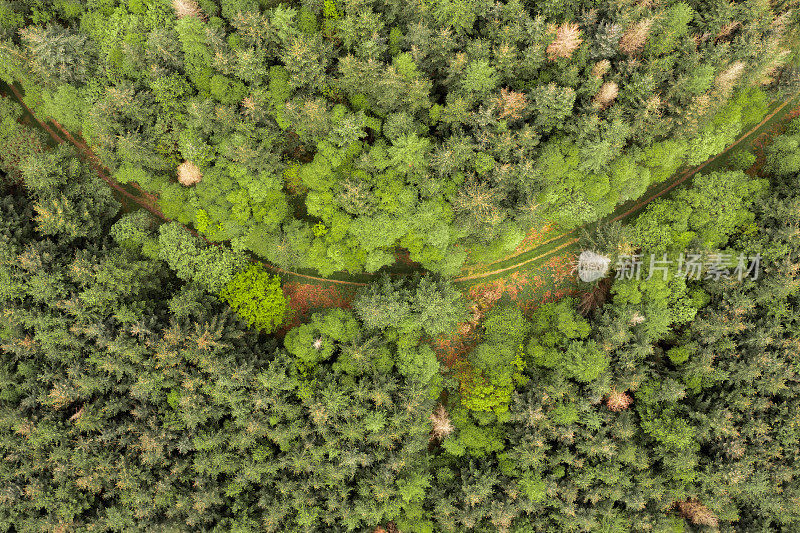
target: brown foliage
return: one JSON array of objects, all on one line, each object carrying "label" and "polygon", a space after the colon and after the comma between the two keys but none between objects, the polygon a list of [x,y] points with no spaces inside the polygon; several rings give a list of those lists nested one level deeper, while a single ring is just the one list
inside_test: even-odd
[{"label": "brown foliage", "polygon": [[478,340],[478,336],[475,330],[482,315],[478,309],[477,306],[473,305],[472,312],[472,317],[469,321],[461,323],[455,333],[447,336],[443,335],[434,340],[433,347],[439,359],[446,367],[451,368],[458,362],[464,359],[468,353],[472,351],[477,344]]},{"label": "brown foliage", "polygon": [[85,410],[85,406],[81,406],[81,408],[72,415],[70,417],[68,420],[73,422],[79,420],[83,415]]},{"label": "brown foliage", "polygon": [[310,316],[315,311],[334,307],[349,308],[355,296],[355,292],[336,285],[327,286],[294,282],[285,282],[282,287],[284,294],[287,298],[292,311],[289,319],[278,332],[279,337],[285,334],[288,330],[300,324]]},{"label": "brown foliage", "polygon": [[718,520],[715,514],[707,507],[700,502],[699,501],[690,499],[690,500],[677,502],[677,506],[681,515],[686,519],[696,525],[703,525],[713,527],[718,527]]},{"label": "brown foliage", "polygon": [[736,61],[720,73],[715,80],[715,85],[720,92],[726,94],[735,86],[745,69],[745,64],[741,61]]},{"label": "brown foliage", "polygon": [[662,101],[660,96],[656,94],[650,97],[646,102],[645,107],[645,111],[649,114],[661,116],[661,111]]},{"label": "brown foliage", "polygon": [[184,186],[188,187],[200,182],[203,176],[199,168],[195,164],[190,161],[186,161],[177,167],[178,181]]},{"label": "brown foliage", "polygon": [[443,405],[439,405],[435,411],[430,416],[430,420],[432,425],[431,440],[442,440],[448,436],[455,430],[447,411]]},{"label": "brown foliage", "polygon": [[770,25],[772,30],[776,36],[780,36],[784,35],[786,28],[791,27],[790,23],[792,19],[793,15],[793,10],[789,10],[776,17]]},{"label": "brown foliage", "polygon": [[640,324],[644,322],[646,319],[644,316],[637,312],[634,312],[631,317],[629,321],[629,322],[631,326],[635,326]]},{"label": "brown foliage", "polygon": [[712,108],[712,101],[711,96],[707,93],[703,93],[692,98],[692,100],[686,112],[685,111],[684,122],[686,131],[691,132],[695,132],[699,125],[700,118],[706,115]]},{"label": "brown foliage", "polygon": [[623,391],[623,392],[618,391],[613,387],[605,402],[607,407],[612,411],[619,411],[627,409],[632,404],[633,400],[630,395]]},{"label": "brown foliage", "polygon": [[610,293],[610,289],[612,282],[612,278],[608,277],[600,280],[592,289],[581,294],[580,301],[578,308],[579,312],[584,316],[588,315],[592,311],[602,306],[607,299]]},{"label": "brown foliage", "polygon": [[715,41],[718,42],[727,39],[741,24],[737,21],[733,21],[727,23],[722,26],[716,37]]},{"label": "brown foliage", "polygon": [[633,24],[628,28],[620,39],[619,45],[621,50],[624,54],[631,55],[636,54],[642,50],[650,30],[653,20],[648,18],[639,21]]},{"label": "brown foliage", "polygon": [[173,0],[172,6],[178,19],[189,16],[193,16],[198,18],[203,21],[206,21],[206,17],[200,7],[195,0]]},{"label": "brown foliage", "polygon": [[55,409],[61,409],[70,405],[73,400],[73,392],[65,383],[58,383],[53,386],[48,395],[48,403]]},{"label": "brown foliage", "polygon": [[604,59],[597,62],[592,69],[591,75],[596,78],[601,78],[609,71],[611,67],[611,63],[608,59]]},{"label": "brown foliage", "polygon": [[497,101],[500,118],[505,118],[520,119],[522,116],[521,112],[523,111],[527,104],[527,99],[524,93],[512,91],[506,88],[503,88]]},{"label": "brown foliage", "polygon": [[581,31],[577,23],[564,23],[556,29],[556,39],[548,46],[546,50],[548,57],[551,61],[560,58],[569,58],[572,54],[581,44],[584,40],[580,37]]},{"label": "brown foliage", "polygon": [[593,105],[597,108],[602,110],[608,107],[617,97],[619,88],[616,82],[610,81],[603,84],[593,99]]},{"label": "brown foliage", "polygon": [[453,205],[457,212],[469,212],[484,223],[494,224],[501,221],[502,217],[498,203],[498,196],[496,190],[490,188],[484,183],[471,180],[460,189],[458,194],[453,200]]},{"label": "brown foliage", "polygon": [[243,108],[249,112],[253,112],[257,108],[257,104],[255,100],[251,94],[242,100],[241,104]]}]

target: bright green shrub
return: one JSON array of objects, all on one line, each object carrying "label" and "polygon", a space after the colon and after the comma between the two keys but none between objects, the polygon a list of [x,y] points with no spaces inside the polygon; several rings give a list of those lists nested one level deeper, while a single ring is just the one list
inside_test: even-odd
[{"label": "bright green shrub", "polygon": [[187,199],[189,192],[186,188],[176,183],[168,183],[161,189],[159,197],[159,207],[166,216],[185,224],[194,219],[193,213],[187,209]]},{"label": "bright green shrub", "polygon": [[743,128],[758,122],[766,113],[769,102],[766,93],[756,88],[740,92],[723,107],[701,131],[698,135],[689,141],[689,148],[687,154],[687,163],[694,165],[701,163],[711,156],[720,153],[733,141]]},{"label": "bright green shrub", "polygon": [[469,355],[471,364],[458,374],[460,385],[459,393],[461,405],[472,411],[489,411],[499,414],[507,412],[509,408],[509,403],[516,386],[526,383],[526,379],[523,374],[525,364],[521,355],[521,350],[515,350],[509,347],[500,345],[482,344]]},{"label": "bright green shrub", "polygon": [[697,343],[689,343],[687,344],[673,347],[666,352],[667,355],[672,362],[676,364],[681,364],[687,361],[693,354],[697,352],[698,347]]},{"label": "bright green shrub", "polygon": [[450,454],[456,456],[466,455],[478,458],[503,450],[504,446],[502,428],[497,425],[481,426],[476,424],[470,412],[464,409],[454,409],[452,413],[453,422],[457,430],[454,436],[445,440],[442,444],[444,449]]},{"label": "bright green shrub", "polygon": [[517,306],[504,305],[497,307],[491,311],[484,322],[485,340],[468,354],[468,363],[459,368],[459,373],[461,405],[473,411],[492,411],[497,414],[507,412],[510,398],[516,386],[526,383],[527,379],[523,374],[525,367],[523,343],[530,328],[529,324]]},{"label": "bright green shrub", "polygon": [[288,308],[288,300],[284,295],[281,289],[279,276],[270,275],[261,264],[250,266],[236,274],[234,278],[227,284],[220,294],[237,313],[240,317],[252,327],[271,333],[285,320]]},{"label": "bright green shrub", "polygon": [[134,182],[141,185],[146,184],[149,180],[147,171],[139,166],[135,166],[127,162],[125,162],[113,173],[112,178],[119,183],[127,183]]}]

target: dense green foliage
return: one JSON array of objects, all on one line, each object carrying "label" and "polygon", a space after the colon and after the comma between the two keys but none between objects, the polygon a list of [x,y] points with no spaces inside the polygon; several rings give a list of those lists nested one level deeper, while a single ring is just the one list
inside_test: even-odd
[{"label": "dense green foliage", "polygon": [[[606,239],[607,248],[657,253],[689,249],[763,254],[762,270],[757,280],[675,279],[664,281],[659,273],[647,279],[647,262],[641,279],[615,279],[609,301],[585,318],[577,314],[574,299],[543,305],[521,323],[507,307],[486,318],[484,340],[469,356],[469,363],[479,369],[485,359],[514,388],[507,410],[488,415],[469,395],[449,401],[455,432],[442,442],[443,451],[433,461],[437,481],[431,489],[434,530],[591,531],[685,531],[725,525],[738,531],[785,531],[800,527],[797,472],[792,465],[800,450],[794,428],[799,391],[797,359],[797,266],[800,250],[796,237],[799,173],[789,172],[773,177],[770,190],[764,180],[752,179],[737,171],[695,177],[694,186],[653,204],[627,231],[609,230],[618,240]],[[518,368],[499,346],[485,347],[513,334],[526,339],[524,381],[513,384],[510,377]],[[796,120],[769,149],[768,160],[781,161],[799,124]],[[461,387],[475,392],[472,382],[461,377]],[[659,239],[652,238],[654,227],[664,230]]]},{"label": "dense green foliage", "polygon": [[280,278],[269,274],[262,265],[252,265],[240,271],[219,294],[237,313],[243,319],[251,326],[269,333],[273,332],[285,319],[287,311],[287,302],[280,287]]},{"label": "dense green foliage", "polygon": [[270,275],[261,265],[249,265],[244,254],[233,252],[225,247],[209,245],[193,235],[177,222],[165,223],[156,229],[154,221],[146,211],[140,210],[123,216],[110,228],[110,232],[119,245],[136,250],[147,256],[164,260],[180,279],[191,282],[207,291],[218,295],[228,303],[247,324],[268,333],[274,332],[283,322],[287,316],[287,302],[282,291],[279,277]]},{"label": "dense green foliage", "polygon": [[158,242],[160,258],[167,262],[181,279],[195,281],[204,285],[209,291],[217,293],[221,292],[233,282],[238,272],[244,268],[246,259],[243,255],[234,253],[224,248],[215,246],[208,246],[197,239],[178,223],[173,222],[159,226]]},{"label": "dense green foliage", "polygon": [[433,402],[421,386],[392,377],[387,367],[365,361],[348,367],[324,364],[311,374],[270,341],[265,343],[228,318],[220,304],[200,294],[196,311],[177,319],[171,305],[183,295],[180,281],[165,272],[160,262],[110,244],[63,247],[38,233],[21,198],[3,197],[3,244],[2,391],[1,414],[4,492],[0,506],[0,530],[33,531],[63,528],[126,531],[137,528],[185,531],[206,529],[280,531],[297,528],[324,528],[325,523],[356,526],[380,522],[401,513],[417,514],[426,480],[424,452],[428,439],[427,415]]},{"label": "dense green foliage", "polygon": [[[156,225],[139,211],[115,220],[117,205],[67,150],[30,154],[22,164],[25,189],[5,177],[0,212],[0,467],[5,485],[0,501],[0,529],[7,531],[76,530],[364,531],[392,520],[401,531],[691,531],[718,526],[743,531],[789,531],[799,527],[796,418],[800,407],[797,280],[800,174],[775,166],[798,130],[796,121],[766,154],[776,172],[767,182],[733,171],[697,176],[692,186],[655,204],[626,229],[613,228],[595,241],[622,250],[676,250],[686,246],[763,255],[763,270],[759,279],[615,279],[608,302],[580,316],[574,298],[543,305],[527,316],[509,302],[496,305],[481,322],[479,341],[459,364],[442,368],[426,339],[463,319],[463,304],[448,282],[429,276],[395,281],[385,278],[362,291],[353,310],[336,309],[318,313],[287,333],[283,345],[237,321],[187,262],[208,250],[175,225]],[[77,228],[43,220],[37,207],[54,190],[85,204],[93,223]],[[260,296],[278,295],[270,276],[255,266],[233,275],[233,286],[252,276],[265,284]],[[700,214],[713,208],[720,220],[714,227]],[[665,231],[659,240],[652,239],[653,217]],[[432,315],[424,304],[430,300],[443,311]],[[240,305],[259,316],[262,306]]]},{"label": "dense green foliage", "polygon": [[[274,341],[247,330],[245,324],[231,319],[222,302],[181,277],[181,261],[174,275],[157,254],[147,257],[139,245],[149,237],[146,217],[134,214],[120,220],[110,232],[105,214],[117,212],[115,202],[107,203],[107,189],[97,188],[95,196],[84,198],[96,223],[77,234],[71,226],[52,227],[38,219],[33,204],[4,178],[0,210],[0,449],[3,492],[0,498],[0,531],[78,530],[129,531],[133,529],[276,531],[363,527],[402,515],[419,516],[425,487],[429,484],[425,457],[433,399],[429,383],[439,363],[422,379],[404,378],[392,371],[397,349],[391,339],[367,333],[350,312],[340,312],[348,328],[337,330],[333,312],[319,329],[328,355],[309,363],[287,336],[287,353]],[[225,291],[246,319],[253,313],[256,325],[273,326],[278,319],[275,304],[243,302],[237,284],[266,297],[279,298],[280,288],[257,267],[236,275]],[[91,174],[59,173],[61,187],[82,176],[84,191],[90,191]],[[69,168],[80,163],[59,152],[57,161]],[[267,291],[245,279],[251,276],[269,286]],[[112,232],[120,245],[103,234]],[[38,197],[37,188],[26,193]]]},{"label": "dense green foliage", "polygon": [[649,185],[663,181],[684,163],[696,164],[721,151],[738,132],[764,115],[768,98],[757,85],[783,86],[794,78],[775,68],[797,60],[787,49],[795,44],[797,20],[786,2],[687,2],[670,0],[657,5],[590,1],[551,2],[440,0],[429,2],[342,0],[265,1],[151,0],[58,1],[4,0],[0,3],[0,79],[22,86],[28,106],[82,135],[119,182],[134,181],[158,195],[162,211],[216,242],[229,241],[235,251],[249,250],[284,268],[313,268],[325,275],[341,270],[374,272],[395,261],[394,247],[404,248],[429,271],[456,274],[470,251],[474,261],[494,258],[516,248],[528,230],[551,224],[567,229],[603,217],[621,202],[640,196]]},{"label": "dense green foliage", "polygon": [[23,126],[18,121],[22,116],[22,108],[6,98],[0,97],[0,172],[5,173],[13,179],[21,179],[20,163],[30,155],[42,151],[42,135],[37,135],[37,131]]},{"label": "dense green foliage", "polygon": [[[789,3],[765,1],[628,3],[313,0],[291,3],[266,0],[0,0],[0,78],[20,84],[33,111],[83,135],[117,179],[158,193],[160,206],[173,221],[161,223],[143,209],[125,212],[95,169],[64,144],[48,148],[16,103],[0,100],[0,531],[328,532],[394,530],[410,533],[798,531],[800,518],[800,118],[766,145],[763,159],[743,150],[731,155],[728,168],[704,171],[627,222],[602,225],[584,236],[585,247],[611,258],[611,279],[579,284],[575,296],[525,306],[510,298],[471,306],[445,274],[457,272],[467,254],[489,259],[517,246],[530,226],[554,222],[564,228],[598,219],[687,163],[699,163],[722,149],[768,108],[768,93],[753,86],[775,79],[770,92],[793,78],[774,67],[798,57],[781,53],[797,24]],[[349,307],[320,310],[279,336],[273,335],[290,312],[279,282],[249,251],[284,266],[375,271],[392,262],[398,245],[433,272],[381,278],[363,288]],[[714,274],[754,255],[761,258],[758,277]],[[655,261],[700,256],[699,276],[680,275],[679,264]]]},{"label": "dense green foliage", "polygon": [[525,366],[522,355],[523,343],[528,331],[527,321],[518,308],[509,306],[494,309],[486,319],[483,325],[485,336],[485,342],[481,343],[470,353],[467,364],[458,369],[460,384],[459,391],[461,404],[470,409],[477,411],[492,411],[500,414],[507,410],[511,395],[516,385],[527,381],[522,372]]},{"label": "dense green foliage", "polygon": [[371,328],[382,329],[396,328],[406,334],[423,331],[428,335],[435,336],[452,331],[458,323],[467,319],[467,310],[460,292],[441,278],[428,275],[422,277],[418,274],[407,279],[391,280],[385,273],[380,280],[369,286],[359,297],[354,304],[355,311],[364,324]]}]

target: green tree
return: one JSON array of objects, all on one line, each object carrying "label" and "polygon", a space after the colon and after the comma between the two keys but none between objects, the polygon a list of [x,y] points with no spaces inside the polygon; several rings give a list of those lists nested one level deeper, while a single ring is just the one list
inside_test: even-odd
[{"label": "green tree", "polygon": [[220,292],[220,296],[235,310],[240,317],[252,327],[270,333],[283,323],[286,317],[288,306],[288,302],[281,289],[279,277],[270,275],[261,265],[252,265],[237,273],[224,289]]},{"label": "green tree", "polygon": [[392,280],[385,273],[379,281],[367,287],[354,303],[355,311],[366,326],[379,329],[396,329],[402,332],[424,332],[431,337],[454,331],[458,322],[465,320],[467,315],[465,303],[459,291],[443,278],[432,275],[421,276],[417,273],[409,279]]},{"label": "green tree", "polygon": [[219,246],[203,244],[178,223],[172,222],[160,226],[158,239],[160,250],[160,256],[176,273],[179,278],[188,281],[193,280],[205,286],[211,293],[219,293],[225,289],[243,269],[246,261],[242,255]]},{"label": "green tree", "polygon": [[43,28],[39,26],[29,26],[20,31],[20,36],[26,50],[30,54],[31,60],[30,66],[34,71],[46,84],[54,86],[60,83],[71,84],[79,84],[87,80],[92,70],[92,53],[86,36],[55,24],[49,24]]},{"label": "green tree", "polygon": [[86,105],[84,98],[74,86],[66,84],[63,84],[58,86],[52,94],[48,93],[44,93],[44,101],[43,110],[44,114],[53,118],[70,131],[79,131],[82,127],[84,109]]},{"label": "green tree", "polygon": [[535,113],[535,126],[547,132],[560,126],[565,118],[571,114],[573,109],[576,97],[575,91],[570,87],[561,87],[554,83],[550,83],[536,88],[532,95],[534,104]]}]

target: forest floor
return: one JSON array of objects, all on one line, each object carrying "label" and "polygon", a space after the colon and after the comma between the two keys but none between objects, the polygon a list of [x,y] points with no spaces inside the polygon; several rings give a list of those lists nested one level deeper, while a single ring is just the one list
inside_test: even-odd
[{"label": "forest floor", "polygon": [[[577,294],[573,265],[578,252],[578,242],[583,231],[590,232],[599,224],[628,220],[641,212],[649,203],[674,189],[699,172],[723,168],[733,148],[752,149],[758,157],[754,168],[763,166],[763,147],[765,138],[777,133],[787,119],[800,115],[800,92],[780,102],[774,103],[765,117],[724,150],[698,166],[681,169],[669,179],[652,187],[640,198],[621,205],[611,214],[596,222],[564,232],[552,227],[532,229],[513,254],[491,262],[464,265],[461,276],[452,279],[471,302],[474,319],[462,325],[458,334],[450,339],[438,339],[439,348],[453,356],[470,344],[471,334],[482,314],[503,297],[518,302],[525,308],[556,300],[564,296]],[[328,307],[348,307],[358,289],[376,278],[376,274],[335,273],[328,277],[321,277],[310,271],[290,271],[264,263],[282,278],[284,290],[289,297],[293,313],[288,327],[305,319],[311,312]],[[113,188],[126,211],[140,205],[162,220],[168,220],[157,207],[157,198],[133,184],[121,184],[114,181],[91,148],[77,135],[72,134],[55,121],[46,122],[36,117],[23,101],[23,96],[17,88],[3,85],[0,92],[11,92],[26,111],[25,120],[37,124],[55,144],[69,141],[97,170],[98,176]],[[398,275],[412,272],[418,265],[407,260],[388,273]]]}]

